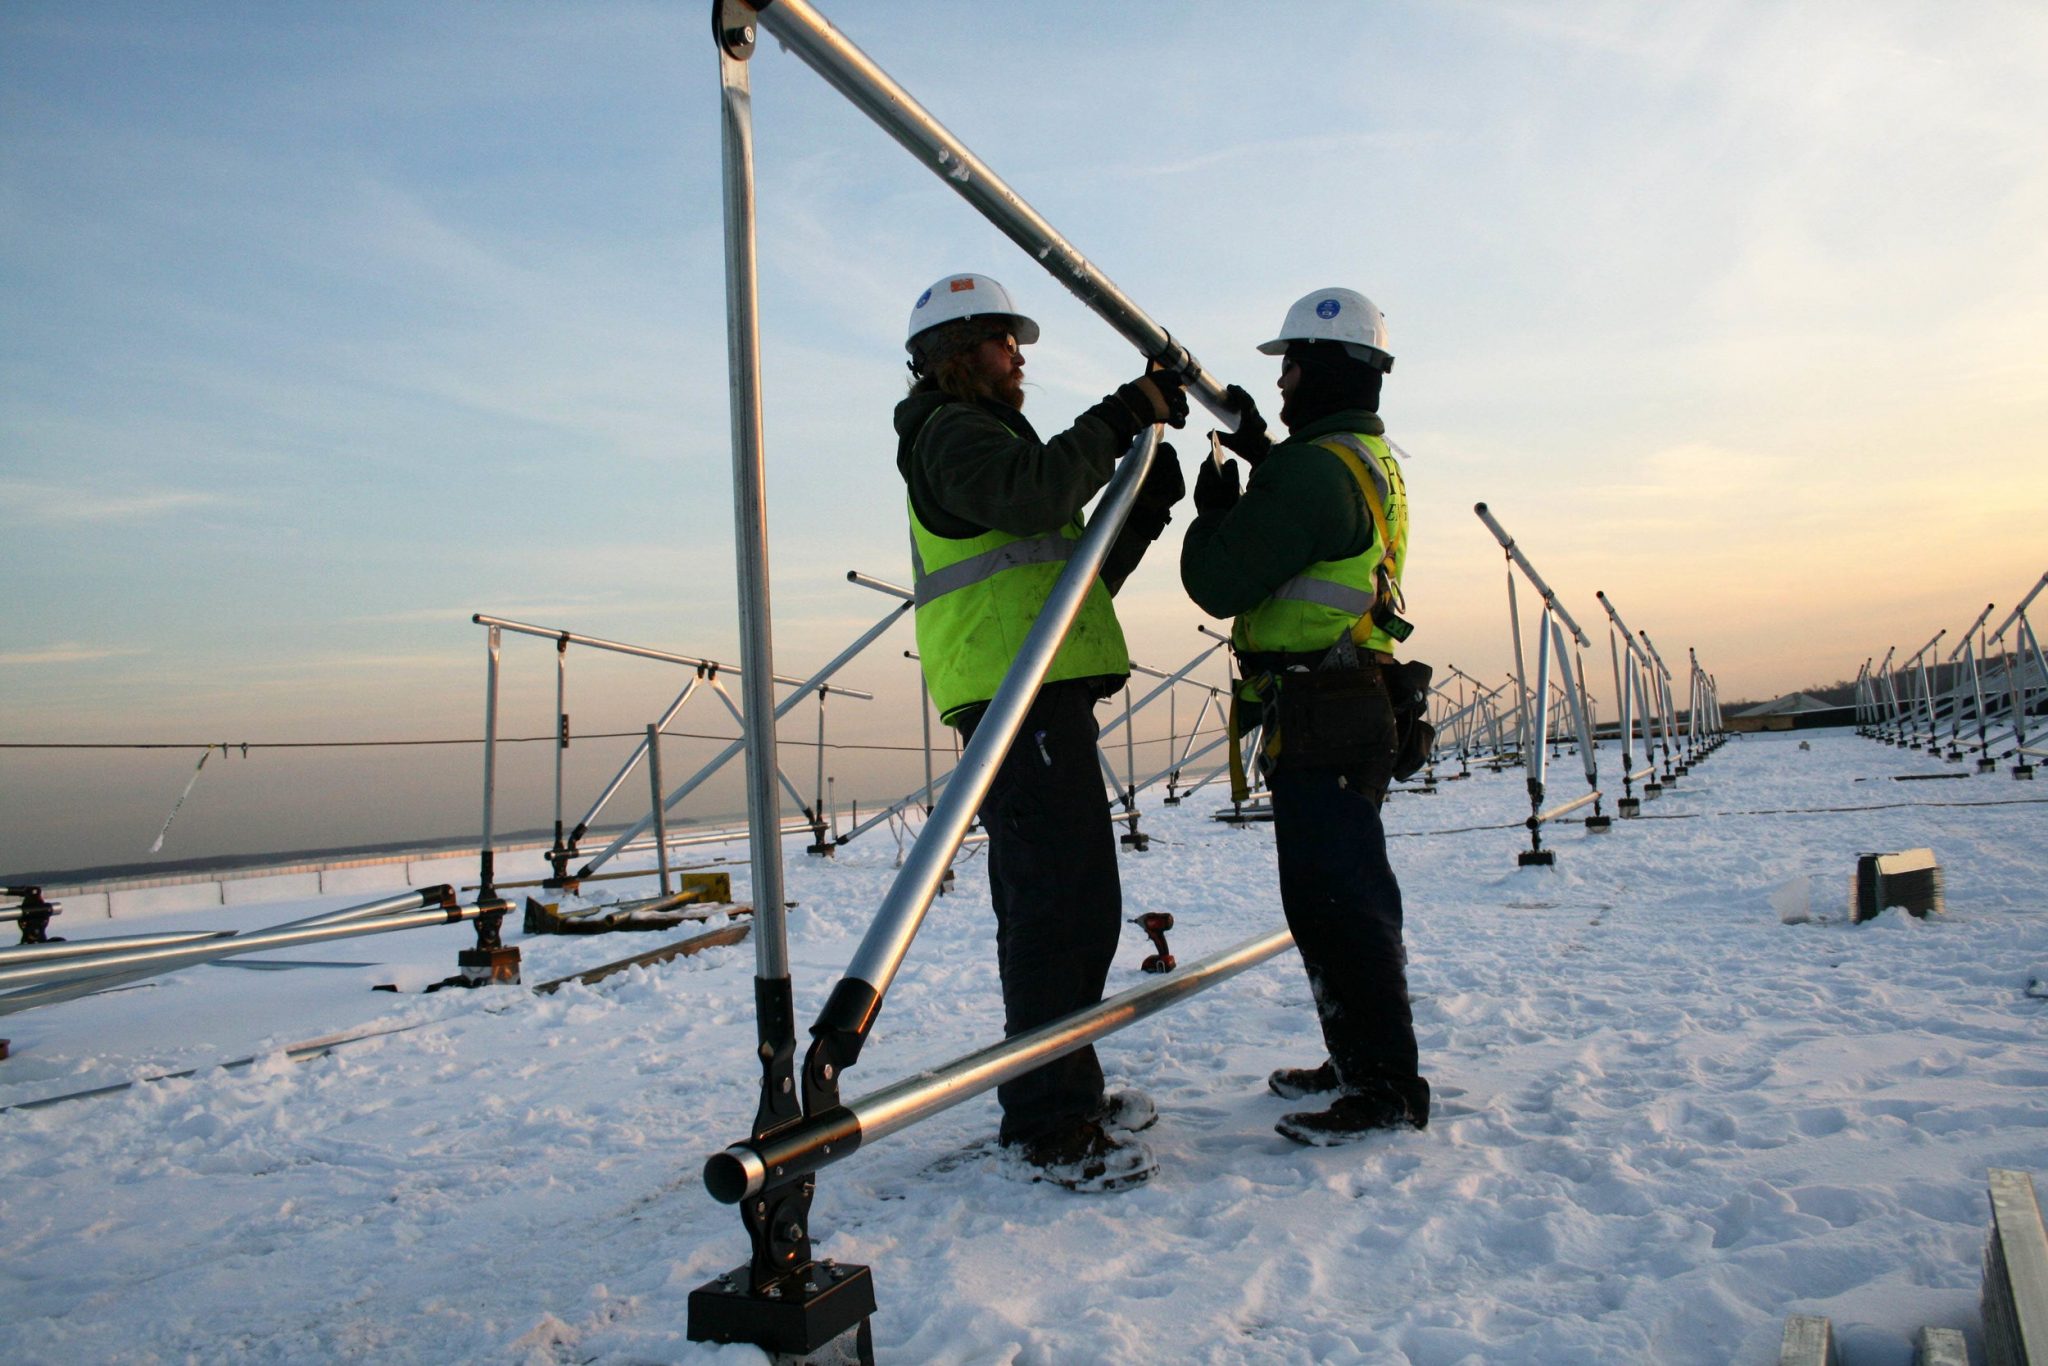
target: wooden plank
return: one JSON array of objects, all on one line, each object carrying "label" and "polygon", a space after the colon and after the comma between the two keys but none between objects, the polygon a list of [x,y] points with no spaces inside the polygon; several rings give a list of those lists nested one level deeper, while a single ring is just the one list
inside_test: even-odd
[{"label": "wooden plank", "polygon": [[578,973],[541,983],[533,989],[539,994],[552,994],[565,984],[574,981],[589,985],[636,966],[654,966],[682,956],[690,956],[709,948],[737,944],[747,937],[751,929],[751,922],[730,925],[666,946]]},{"label": "wooden plank", "polygon": [[2031,1176],[2018,1170],[1990,1169],[1988,1181],[1993,1227],[1987,1242],[1982,1296],[1986,1357],[1991,1366],[2048,1366],[2048,1241]]},{"label": "wooden plank", "polygon": [[1794,1315],[1787,1319],[1781,1344],[1779,1366],[1840,1366],[1833,1338],[1830,1320],[1824,1317]]}]

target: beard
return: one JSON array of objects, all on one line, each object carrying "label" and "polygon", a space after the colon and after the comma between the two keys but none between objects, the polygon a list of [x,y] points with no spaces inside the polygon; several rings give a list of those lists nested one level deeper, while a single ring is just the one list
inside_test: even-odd
[{"label": "beard", "polygon": [[1020,373],[1013,371],[992,385],[994,397],[1020,411],[1024,401],[1023,379]]}]

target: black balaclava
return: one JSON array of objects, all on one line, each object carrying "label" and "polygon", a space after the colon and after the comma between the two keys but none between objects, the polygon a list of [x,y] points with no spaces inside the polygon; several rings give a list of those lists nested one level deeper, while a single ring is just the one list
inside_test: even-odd
[{"label": "black balaclava", "polygon": [[1354,408],[1377,413],[1380,397],[1382,373],[1377,366],[1352,356],[1340,343],[1328,341],[1294,341],[1287,346],[1286,358],[1299,364],[1302,373],[1294,389],[1284,402],[1279,416],[1292,432],[1337,412]]}]

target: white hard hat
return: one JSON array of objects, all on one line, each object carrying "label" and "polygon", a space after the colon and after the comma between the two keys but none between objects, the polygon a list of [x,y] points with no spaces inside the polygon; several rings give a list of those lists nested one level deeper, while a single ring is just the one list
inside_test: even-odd
[{"label": "white hard hat", "polygon": [[989,276],[971,273],[960,273],[941,277],[919,296],[910,314],[906,338],[906,349],[915,353],[913,342],[921,333],[949,322],[981,316],[999,317],[1008,320],[1012,334],[1019,345],[1035,343],[1040,336],[1038,324],[1017,310],[1004,286]]},{"label": "white hard hat", "polygon": [[1278,337],[1256,347],[1262,354],[1281,355],[1292,341],[1333,341],[1341,344],[1350,355],[1390,371],[1393,364],[1385,321],[1379,309],[1364,295],[1346,288],[1325,288],[1306,294],[1289,308]]}]

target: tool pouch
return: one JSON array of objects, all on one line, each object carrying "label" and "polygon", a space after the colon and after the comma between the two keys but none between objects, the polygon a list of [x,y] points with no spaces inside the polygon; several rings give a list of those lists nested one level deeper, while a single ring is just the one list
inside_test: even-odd
[{"label": "tool pouch", "polygon": [[1395,758],[1395,723],[1386,687],[1375,667],[1354,669],[1290,672],[1278,675],[1278,725],[1282,767],[1306,770],[1336,770],[1358,777],[1366,789],[1383,790]]},{"label": "tool pouch", "polygon": [[1426,719],[1433,666],[1417,661],[1381,664],[1380,671],[1386,687],[1394,720],[1396,741],[1392,775],[1396,780],[1405,781],[1424,766],[1434,745],[1435,729]]}]

